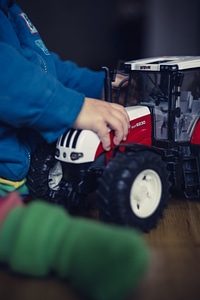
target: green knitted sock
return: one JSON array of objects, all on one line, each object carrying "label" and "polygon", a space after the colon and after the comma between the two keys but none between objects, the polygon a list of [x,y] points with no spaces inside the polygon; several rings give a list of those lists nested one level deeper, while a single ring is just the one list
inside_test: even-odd
[{"label": "green knitted sock", "polygon": [[5,220],[0,231],[0,261],[8,264],[12,270],[28,275],[39,276],[44,276],[54,270],[59,277],[67,279],[71,285],[90,299],[101,300],[123,300],[134,289],[144,273],[148,264],[148,250],[141,236],[135,231],[131,229],[125,229],[121,227],[107,225],[81,218],[69,216],[63,209],[46,203],[35,201],[26,206],[13,209],[8,215]]}]

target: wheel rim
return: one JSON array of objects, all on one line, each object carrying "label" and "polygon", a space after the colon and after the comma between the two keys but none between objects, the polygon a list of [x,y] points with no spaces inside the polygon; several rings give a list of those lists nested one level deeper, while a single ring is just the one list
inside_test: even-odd
[{"label": "wheel rim", "polygon": [[160,202],[162,190],[162,184],[159,176],[155,171],[150,169],[147,169],[138,174],[138,175],[135,179],[130,192],[130,201],[131,207],[135,215],[141,218],[146,218],[150,216],[154,213],[158,206]]},{"label": "wheel rim", "polygon": [[50,169],[48,178],[48,182],[50,189],[54,190],[55,191],[59,190],[60,186],[59,185],[63,176],[62,166],[60,162],[59,161]]}]

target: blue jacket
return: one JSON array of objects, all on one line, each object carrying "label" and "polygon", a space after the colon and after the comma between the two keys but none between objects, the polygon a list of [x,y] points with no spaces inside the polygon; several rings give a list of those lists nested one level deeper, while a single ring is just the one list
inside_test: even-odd
[{"label": "blue jacket", "polygon": [[29,168],[30,160],[30,155],[39,139],[44,139],[48,142],[54,142],[67,128],[71,127],[80,111],[85,97],[100,98],[103,86],[104,73],[92,71],[86,68],[80,68],[72,62],[68,61],[63,62],[57,55],[48,51],[36,29],[27,16],[13,0],[0,0],[0,177],[10,180],[16,181],[21,180],[26,177]]}]

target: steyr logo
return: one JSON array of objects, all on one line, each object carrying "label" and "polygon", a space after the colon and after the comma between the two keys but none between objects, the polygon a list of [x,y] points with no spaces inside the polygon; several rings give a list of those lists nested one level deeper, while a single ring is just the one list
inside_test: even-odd
[{"label": "steyr logo", "polygon": [[131,124],[131,129],[135,129],[134,128],[142,126],[146,124],[146,121],[144,120],[139,122],[138,122],[132,125]]}]

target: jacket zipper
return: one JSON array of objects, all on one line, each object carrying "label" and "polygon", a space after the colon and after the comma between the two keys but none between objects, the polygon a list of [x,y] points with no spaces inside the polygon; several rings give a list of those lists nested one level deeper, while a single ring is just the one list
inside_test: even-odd
[{"label": "jacket zipper", "polygon": [[43,64],[43,69],[45,73],[48,73],[48,68],[46,63],[42,56],[38,54],[41,59],[41,60]]}]

